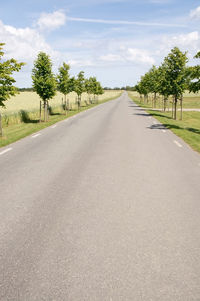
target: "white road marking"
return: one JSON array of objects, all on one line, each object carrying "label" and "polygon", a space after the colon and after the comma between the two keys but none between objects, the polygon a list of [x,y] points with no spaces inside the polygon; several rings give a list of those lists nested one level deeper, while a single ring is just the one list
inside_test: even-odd
[{"label": "white road marking", "polygon": [[56,128],[57,126],[58,125],[55,125],[51,126],[51,128]]},{"label": "white road marking", "polygon": [[178,141],[174,140],[174,142],[177,146],[181,148],[182,146]]},{"label": "white road marking", "polygon": [[162,130],[163,133],[166,133],[166,130]]},{"label": "white road marking", "polygon": [[36,134],[30,137],[35,138],[41,135],[39,132],[38,134]]},{"label": "white road marking", "polygon": [[151,119],[153,117],[150,116],[147,118]]},{"label": "white road marking", "polygon": [[154,125],[159,124],[155,121],[153,121],[153,124],[156,124]]},{"label": "white road marking", "polygon": [[8,148],[4,150],[5,151],[0,152],[0,155],[2,155],[12,150],[12,148]]}]

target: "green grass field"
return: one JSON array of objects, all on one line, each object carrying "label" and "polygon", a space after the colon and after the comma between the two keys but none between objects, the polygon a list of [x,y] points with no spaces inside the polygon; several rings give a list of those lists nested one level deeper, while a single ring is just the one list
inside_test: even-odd
[{"label": "green grass field", "polygon": [[[130,97],[139,105],[147,110],[148,114],[149,113],[158,120],[168,129],[169,129],[191,146],[194,150],[199,152],[200,154],[200,112],[183,112],[183,120],[175,120],[171,118],[172,113],[170,112],[165,112],[158,111],[151,109],[145,105],[144,104],[140,104],[139,99],[130,94],[129,93]],[[177,117],[179,118],[179,112]]]},{"label": "green grass field", "polygon": [[[196,94],[187,92],[184,94],[183,103],[183,108],[190,109],[200,109],[200,93],[198,94]],[[139,100],[139,96],[137,92],[129,92],[129,96],[130,95],[136,99]],[[158,99],[157,104],[157,108],[161,108],[162,104],[161,105],[161,100],[159,101]],[[148,107],[151,107],[151,101],[149,101]],[[180,103],[178,103],[178,108],[180,108]],[[171,109],[171,104],[169,104],[170,106]],[[170,100],[171,102],[171,99]]]},{"label": "green grass field", "polygon": [[[13,106],[15,103],[15,109],[11,112],[9,109],[5,110],[8,113],[4,115],[3,124],[3,137],[0,137],[0,147],[5,146],[22,138],[26,136],[36,132],[57,122],[65,119],[69,117],[94,106],[98,105],[97,103],[88,105],[84,102],[84,97],[83,100],[82,105],[79,111],[77,109],[77,105],[74,105],[70,111],[68,112],[67,117],[61,107],[61,100],[59,96],[62,98],[62,96],[58,95],[56,101],[55,99],[52,111],[52,115],[49,116],[49,121],[45,123],[43,122],[39,123],[39,111],[34,107],[37,96],[35,93],[27,92],[22,92],[22,99],[18,94],[17,98],[13,99]],[[116,91],[106,91],[106,93],[100,97],[98,103],[103,103],[112,99],[116,98],[120,96],[122,92]],[[27,119],[24,123],[22,121],[18,112],[19,108],[25,110]],[[26,98],[27,95],[30,101],[28,105],[26,102],[24,106],[19,107],[19,103],[23,104]],[[73,103],[72,97],[70,103],[74,104]],[[39,100],[36,105],[39,106]],[[55,104],[57,100],[57,105]],[[6,119],[8,121],[6,124]]]},{"label": "green grass field", "polygon": [[[7,109],[1,109],[1,112],[3,115],[14,114],[22,110],[28,111],[28,112],[37,110],[39,109],[39,105],[40,99],[36,92],[21,92],[21,93],[15,96],[16,97],[12,97],[7,101],[5,102],[6,108]],[[59,91],[56,95],[52,100],[48,101],[51,106],[56,107],[62,104],[62,100],[63,96]],[[109,98],[114,98],[118,93],[119,95],[119,91],[107,90],[103,95],[99,96],[99,101]],[[77,96],[75,92],[71,92],[73,93],[69,93],[68,97],[70,104],[74,104],[76,102],[76,98]],[[86,93],[83,93],[82,98],[82,102],[87,101],[88,97]]]}]

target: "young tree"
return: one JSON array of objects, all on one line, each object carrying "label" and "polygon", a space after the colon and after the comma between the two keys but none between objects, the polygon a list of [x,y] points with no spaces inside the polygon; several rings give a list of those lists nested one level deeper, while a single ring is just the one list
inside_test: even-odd
[{"label": "young tree", "polygon": [[103,94],[104,92],[104,91],[99,81],[98,82],[97,80],[95,89],[94,93],[97,97],[97,104],[98,102],[98,96]]},{"label": "young tree", "polygon": [[97,102],[98,100],[98,95],[102,95],[104,92],[104,91],[99,81],[97,81],[96,77],[90,77],[89,82],[90,82],[89,85],[90,94],[93,94],[94,96],[94,101],[96,98],[97,95]]},{"label": "young tree", "polygon": [[64,63],[62,64],[64,65],[59,68],[59,73],[57,77],[57,82],[58,90],[64,95],[65,105],[65,109],[66,111],[66,106],[69,111],[69,103],[67,99],[67,106],[66,105],[66,98],[67,94],[68,94],[73,91],[74,87],[74,78],[70,78],[69,73],[70,66],[68,64]]},{"label": "young tree", "polygon": [[134,91],[138,92],[140,96],[140,104],[142,102],[142,98],[143,90],[142,92],[141,82],[140,82],[134,86]]},{"label": "young tree", "polygon": [[149,77],[148,84],[150,92],[151,93],[153,93],[154,97],[153,96],[152,106],[155,107],[156,107],[157,93],[158,95],[159,89],[159,73],[157,67],[153,65],[151,69],[149,71],[148,75]]},{"label": "young tree", "polygon": [[148,95],[150,92],[150,78],[149,73],[146,73],[145,75],[141,77],[140,86],[141,91],[144,97],[144,102],[147,102],[148,104]]},{"label": "young tree", "polygon": [[[198,93],[200,90],[200,65],[195,65],[197,66],[191,67],[188,68],[189,74],[190,83],[189,84],[189,91],[191,92]],[[200,58],[200,50],[195,56],[194,58]]]},{"label": "young tree", "polygon": [[[3,61],[1,61],[4,54],[2,50],[4,45],[6,45],[4,43],[0,43],[0,107],[5,107],[5,106],[4,102],[10,98],[10,97],[15,95],[18,93],[18,89],[12,85],[15,83],[15,79],[12,76],[13,72],[19,72],[21,68],[26,63],[19,63],[14,59],[13,58],[9,60]],[[4,135],[3,134],[2,129],[2,124],[1,111],[0,114],[0,136]]]},{"label": "young tree", "polygon": [[[68,83],[68,90],[69,92],[68,93],[75,91],[75,81],[76,83],[75,77],[70,77]],[[69,99],[67,99],[67,106],[69,110]]]},{"label": "young tree", "polygon": [[51,61],[49,57],[46,53],[42,52],[40,52],[35,62],[34,63],[34,67],[32,71],[32,75],[33,85],[34,91],[39,95],[43,102],[44,106],[44,121],[47,121],[47,109],[48,101],[55,96],[56,92],[56,85],[57,87],[56,79],[52,71],[52,65]]},{"label": "young tree", "polygon": [[89,102],[91,103],[91,95],[93,92],[93,79],[91,76],[89,79],[85,79],[85,89],[87,93],[89,98]]},{"label": "young tree", "polygon": [[188,60],[186,53],[181,52],[178,47],[174,47],[168,55],[164,60],[164,65],[165,63],[166,69],[165,76],[168,83],[168,94],[172,95],[174,98],[174,119],[176,119],[177,103],[179,98],[182,98],[182,96],[185,90],[187,85],[186,72],[186,64]]},{"label": "young tree", "polygon": [[91,84],[91,89],[93,96],[94,102],[95,102],[97,86],[97,81],[96,77],[92,77],[90,78]]},{"label": "young tree", "polygon": [[166,106],[168,99],[170,95],[170,92],[168,88],[168,82],[166,76],[166,67],[164,63],[158,68],[158,90],[159,94],[163,96],[163,108],[165,113],[166,107]]},{"label": "young tree", "polygon": [[80,71],[78,75],[76,81],[75,79],[74,91],[77,93],[78,97],[78,107],[80,107],[81,103],[81,98],[82,94],[85,90],[85,83],[84,72],[82,71]]}]

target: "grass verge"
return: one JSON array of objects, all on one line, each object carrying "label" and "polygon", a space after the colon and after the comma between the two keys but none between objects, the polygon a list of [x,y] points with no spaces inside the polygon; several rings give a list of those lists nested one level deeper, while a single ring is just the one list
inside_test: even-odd
[{"label": "grass verge", "polygon": [[137,104],[142,107],[150,114],[155,118],[161,122],[166,128],[171,130],[174,133],[181,138],[187,143],[196,151],[200,153],[200,112],[183,112],[183,120],[176,120],[172,119],[171,114],[173,113],[169,112],[166,112],[156,111],[147,107],[143,104],[140,104],[140,101],[135,97],[130,94],[129,97]]},{"label": "grass verge", "polygon": [[[200,109],[200,96],[194,96],[196,95],[190,96],[187,93],[183,98],[183,108],[186,109]],[[135,100],[139,101],[140,99],[137,93],[135,92],[129,92],[129,96]],[[156,104],[156,108],[158,109],[162,109],[163,104],[162,103],[161,98],[157,100]],[[173,98],[169,98],[169,102],[167,102],[167,109],[169,105],[170,110],[172,105],[171,103]],[[149,100],[148,104],[145,105],[148,107],[152,107],[152,101],[150,98]],[[180,101],[178,101],[177,105],[177,109],[179,109],[181,108],[180,103]],[[153,95],[150,97],[151,99],[153,96]]]},{"label": "grass verge", "polygon": [[[105,99],[101,101],[98,103],[82,106],[79,111],[74,109],[68,112],[67,116],[63,113],[61,113],[60,108],[61,107],[55,108],[53,108],[53,114],[49,116],[49,121],[44,123],[44,122],[39,123],[38,114],[34,114],[34,117],[30,114],[32,118],[27,120],[26,122],[22,122],[13,124],[9,124],[9,125],[3,128],[3,137],[0,137],[0,147],[3,147],[29,135],[30,135],[38,131],[70,117],[81,112],[98,105],[109,101],[119,97],[121,94],[120,92],[119,94],[114,97],[116,98],[111,98]],[[29,113],[27,112],[27,113],[29,117]]]}]

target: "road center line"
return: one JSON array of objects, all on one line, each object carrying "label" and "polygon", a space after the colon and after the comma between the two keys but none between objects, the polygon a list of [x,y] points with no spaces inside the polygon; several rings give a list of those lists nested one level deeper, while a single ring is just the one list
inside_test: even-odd
[{"label": "road center line", "polygon": [[181,148],[182,146],[178,141],[174,140],[174,142],[177,146]]},{"label": "road center line", "polygon": [[38,134],[36,134],[30,137],[35,138],[41,135],[39,132]]},{"label": "road center line", "polygon": [[0,152],[0,155],[2,155],[12,150],[12,148],[8,148],[4,150],[5,151]]}]

